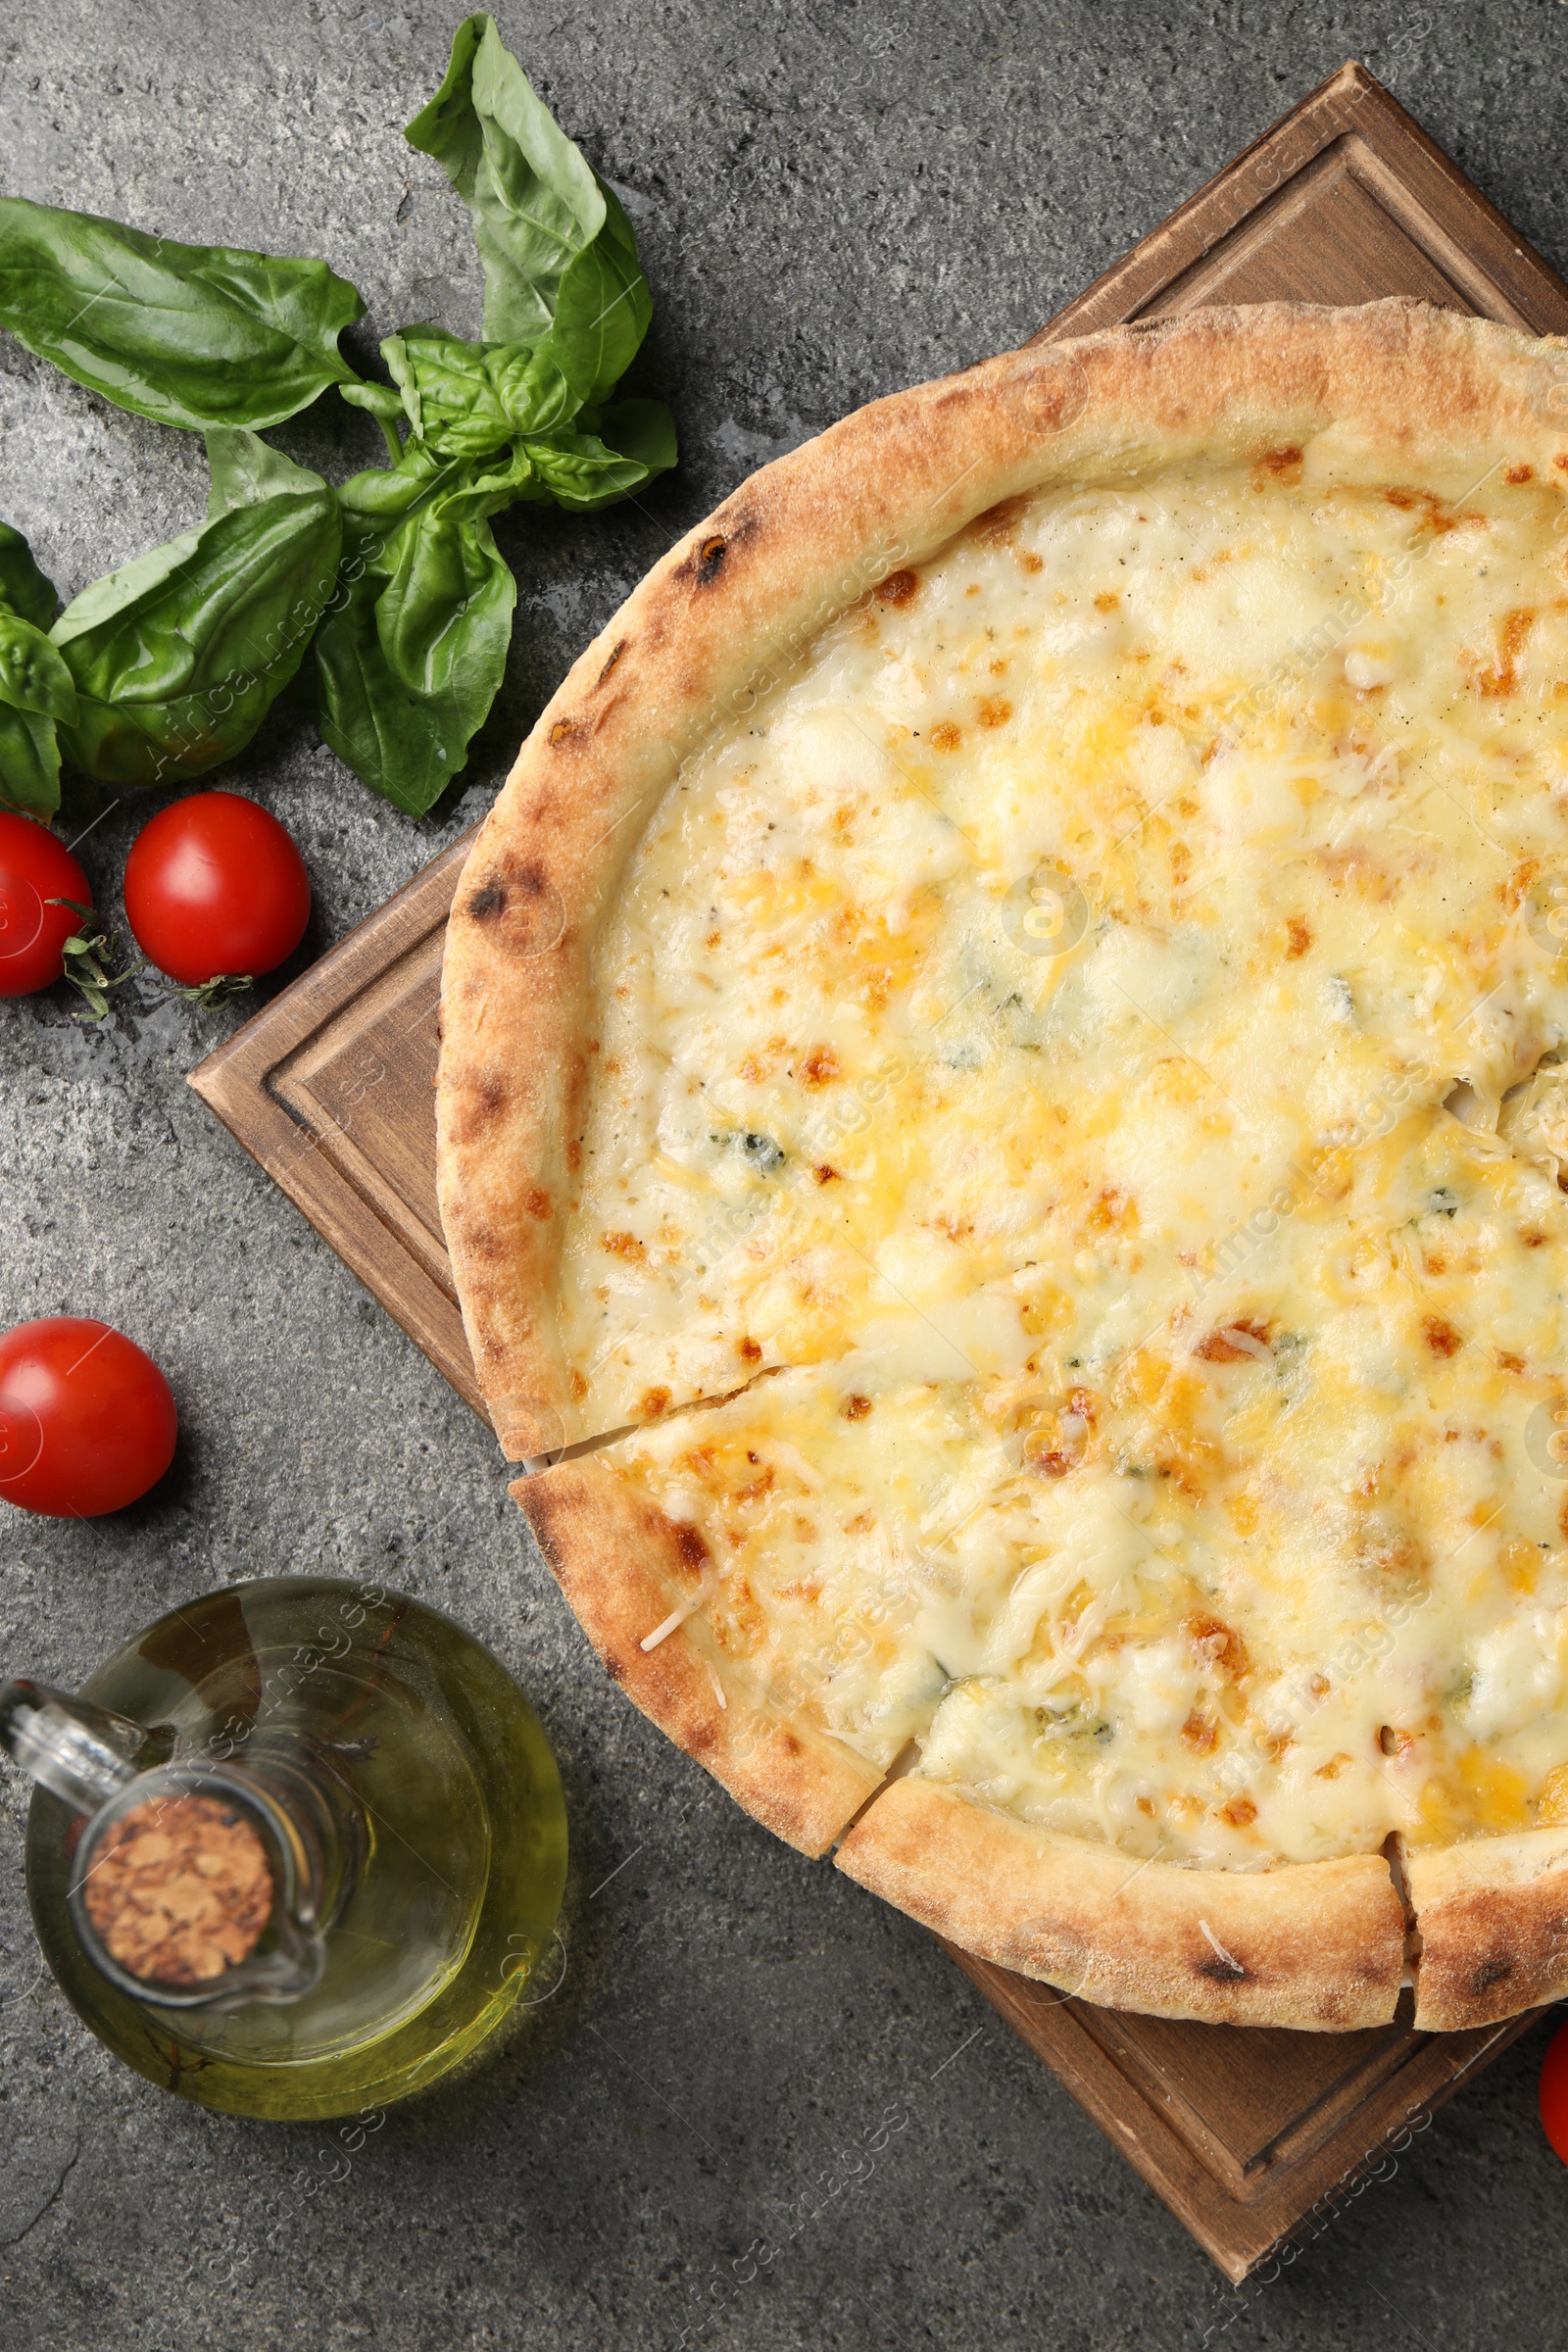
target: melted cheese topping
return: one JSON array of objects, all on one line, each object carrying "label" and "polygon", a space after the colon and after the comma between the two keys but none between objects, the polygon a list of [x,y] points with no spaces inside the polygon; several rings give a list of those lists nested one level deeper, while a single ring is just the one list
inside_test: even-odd
[{"label": "melted cheese topping", "polygon": [[1568,1036],[1568,636],[1559,491],[1515,466],[1474,481],[1379,482],[1329,433],[1300,454],[1012,502],[843,616],[788,684],[689,761],[644,838],[600,956],[601,1054],[565,1254],[563,1331],[586,1434],[754,1385],[729,1402],[642,1431],[609,1456],[708,1542],[715,1565],[702,1603],[735,1667],[884,1765],[916,1740],[921,1771],[1035,1820],[1146,1852],[1242,1868],[1568,1818],[1567,1407],[1557,1436],[1568,1273],[1568,1073],[1548,1058]]},{"label": "melted cheese topping", "polygon": [[[1375,1850],[1393,1830],[1418,1844],[1552,1818],[1568,1777],[1568,1445],[1552,1452],[1568,1316],[1568,1213],[1554,1183],[1441,1110],[1419,1110],[1282,1216],[1236,1268],[1200,1272],[1133,1348],[1102,1330],[1080,1357],[1042,1345],[1014,1378],[916,1379],[885,1352],[767,1377],[729,1401],[623,1439],[606,1453],[669,1515],[698,1529],[712,1562],[702,1603],[718,1645],[774,1704],[807,1714],[881,1766],[915,1739],[922,1772],[1030,1820],[1152,1855],[1236,1867]],[[1041,1278],[1033,1269],[1011,1287],[1025,1302]]]}]

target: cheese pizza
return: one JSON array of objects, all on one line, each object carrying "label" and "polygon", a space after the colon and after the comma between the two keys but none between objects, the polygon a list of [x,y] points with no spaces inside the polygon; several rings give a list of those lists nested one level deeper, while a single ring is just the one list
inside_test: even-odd
[{"label": "cheese pizza", "polygon": [[459,884],[447,948],[439,1105],[441,1204],[476,1368],[541,1549],[612,1674],[762,1821],[967,1947],[1096,2000],[1170,2015],[1341,2030],[1386,2021],[1413,1978],[1417,2023],[1444,2029],[1508,2016],[1568,1986],[1568,437],[1554,406],[1568,358],[1494,325],[1393,301],[1346,312],[1263,305],[1034,348],[875,405],[756,476],[659,565],[577,664],[533,733]]}]

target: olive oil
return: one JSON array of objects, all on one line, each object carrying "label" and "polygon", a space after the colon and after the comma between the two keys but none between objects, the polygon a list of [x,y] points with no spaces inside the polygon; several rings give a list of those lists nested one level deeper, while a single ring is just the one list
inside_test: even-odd
[{"label": "olive oil", "polygon": [[[204,2105],[244,2116],[315,2120],[388,2104],[431,2084],[495,2032],[532,1977],[549,1967],[566,1867],[566,1825],[558,1769],[533,1711],[500,1664],[447,1617],[377,1586],[290,1577],[228,1588],[165,1616],[93,1674],[77,1702],[16,1684],[32,1700],[0,1725],[14,1755],[39,1779],[27,1824],[27,1883],[35,1926],[48,1965],[90,2029],[139,2074]],[[276,1914],[253,1954],[207,1985],[150,1985],[127,1974],[96,1936],[80,1881],[83,1859],[110,1850],[102,1825],[146,1823],[195,1791],[248,1818],[275,1857]]]}]

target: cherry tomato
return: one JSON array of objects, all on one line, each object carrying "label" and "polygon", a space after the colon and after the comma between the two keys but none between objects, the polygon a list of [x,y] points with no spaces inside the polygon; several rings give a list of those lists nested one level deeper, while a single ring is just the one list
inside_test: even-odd
[{"label": "cherry tomato", "polygon": [[1557,2031],[1548,2046],[1543,2065],[1540,2088],[1540,2113],[1548,2141],[1559,2158],[1568,2164],[1568,2025]]},{"label": "cherry tomato", "polygon": [[156,1364],[131,1341],[99,1320],[62,1316],[27,1322],[0,1337],[0,1498],[46,1517],[94,1517],[122,1508],[145,1494],[165,1473],[172,1457],[177,1432],[176,1406],[167,1382]]},{"label": "cherry tomato", "polygon": [[68,908],[47,904],[52,899],[69,899],[84,906],[91,904],[90,886],[81,865],[44,824],[15,812],[0,811],[0,999],[34,994],[62,977],[64,942],[82,928],[82,919]]},{"label": "cherry tomato", "polygon": [[148,960],[179,984],[198,987],[219,976],[257,976],[276,968],[297,947],[310,916],[311,891],[307,870],[291,836],[270,813],[244,797],[220,790],[189,796],[163,810],[144,827],[130,850],[124,876],[125,908],[131,930]]}]

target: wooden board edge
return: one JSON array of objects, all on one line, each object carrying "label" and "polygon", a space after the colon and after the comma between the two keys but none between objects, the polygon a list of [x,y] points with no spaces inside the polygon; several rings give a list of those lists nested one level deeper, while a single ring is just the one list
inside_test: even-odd
[{"label": "wooden board edge", "polygon": [[409,882],[347,934],[187,1074],[187,1084],[217,1110],[221,1099],[236,1104],[242,1089],[266,1095],[266,1076],[329,1019],[343,1010],[363,989],[376,984],[395,961],[445,923],[461,872],[478,829],[475,825],[415,873]]},{"label": "wooden board edge", "polygon": [[[1031,344],[1052,341],[1139,317],[1163,293],[1341,137],[1358,131],[1383,165],[1405,185],[1449,244],[1469,245],[1457,229],[1481,227],[1489,244],[1485,262],[1470,257],[1517,316],[1537,332],[1568,332],[1568,284],[1362,64],[1350,59],[1264,131],[1028,339]],[[1256,191],[1240,203],[1237,192],[1250,179]]]},{"label": "wooden board edge", "polygon": [[[1303,2158],[1288,2165],[1252,2198],[1234,2196],[1144,2090],[1121,2071],[1100,2040],[1078,2020],[1072,2001],[938,1937],[948,1955],[1068,2092],[1232,2283],[1237,2284],[1352,2196],[1403,2137],[1413,2136],[1472,2078],[1548,2012],[1538,2009],[1472,2035],[1412,2035],[1412,2057]],[[1357,2150],[1347,2162],[1347,2142]]]}]

